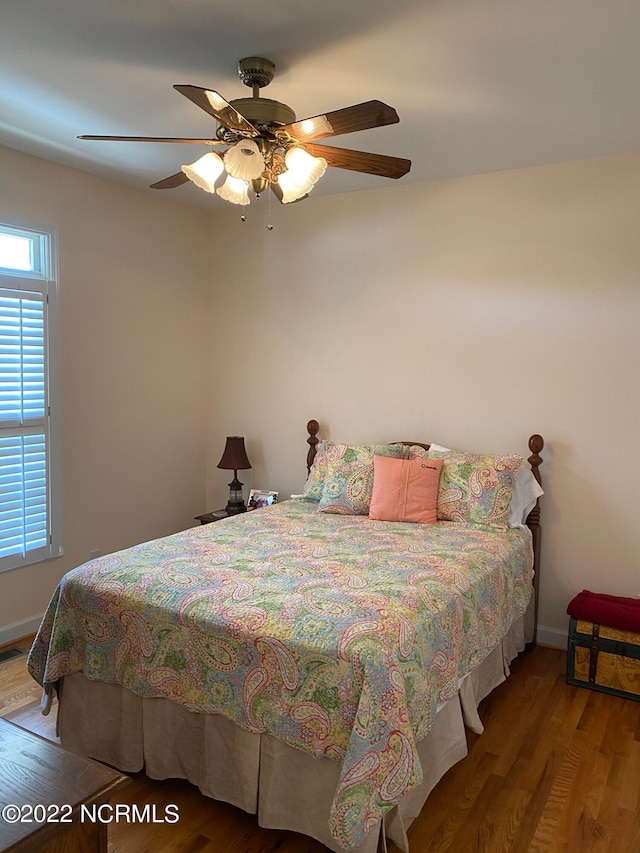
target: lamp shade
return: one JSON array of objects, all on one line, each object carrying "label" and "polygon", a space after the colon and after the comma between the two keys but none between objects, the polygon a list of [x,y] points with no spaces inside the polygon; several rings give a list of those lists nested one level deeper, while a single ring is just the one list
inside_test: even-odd
[{"label": "lamp shade", "polygon": [[227,470],[241,470],[252,468],[247,456],[244,443],[244,437],[236,436],[229,436],[226,440],[225,448],[221,460],[216,467]]}]

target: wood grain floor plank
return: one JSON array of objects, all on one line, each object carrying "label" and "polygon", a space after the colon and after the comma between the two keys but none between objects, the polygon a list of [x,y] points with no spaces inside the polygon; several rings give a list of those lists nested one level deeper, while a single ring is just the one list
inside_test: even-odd
[{"label": "wood grain floor plank", "polygon": [[629,742],[628,754],[624,757],[624,762],[620,761],[621,777],[621,786],[620,797],[618,803],[619,807],[627,809],[632,812],[637,812],[640,808],[640,742],[633,740]]},{"label": "wood grain floor plank", "polygon": [[[412,825],[408,834],[411,846],[418,850],[423,849],[440,853],[459,849],[455,845],[460,828],[467,823],[471,811],[484,786],[493,775],[492,770],[496,757],[490,753],[477,750],[464,760],[468,762],[466,773],[451,783],[455,793],[449,790],[446,780],[454,778],[447,774],[431,795],[433,799],[429,809],[424,811],[421,819]],[[452,796],[455,796],[455,807],[450,807]]]},{"label": "wood grain floor plank", "polygon": [[469,812],[467,819],[460,828],[453,840],[451,851],[462,851],[491,850],[497,853],[514,849],[514,842],[519,822],[526,810],[530,797],[530,793],[514,788],[506,788],[503,778],[492,774],[487,781]]}]

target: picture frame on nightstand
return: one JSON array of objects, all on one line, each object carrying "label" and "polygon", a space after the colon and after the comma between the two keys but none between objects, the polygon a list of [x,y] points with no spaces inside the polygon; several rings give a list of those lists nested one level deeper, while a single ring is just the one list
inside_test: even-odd
[{"label": "picture frame on nightstand", "polygon": [[279,495],[278,491],[263,490],[251,489],[249,495],[246,509],[251,510],[273,505],[278,502]]}]

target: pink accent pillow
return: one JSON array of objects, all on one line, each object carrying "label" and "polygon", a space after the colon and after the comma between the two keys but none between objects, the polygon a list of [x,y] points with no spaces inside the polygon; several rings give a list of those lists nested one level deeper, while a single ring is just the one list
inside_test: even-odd
[{"label": "pink accent pillow", "polygon": [[406,460],[374,455],[373,460],[374,470],[373,489],[369,513],[370,519],[433,524],[437,522],[437,502],[439,479],[444,459],[428,459]]}]

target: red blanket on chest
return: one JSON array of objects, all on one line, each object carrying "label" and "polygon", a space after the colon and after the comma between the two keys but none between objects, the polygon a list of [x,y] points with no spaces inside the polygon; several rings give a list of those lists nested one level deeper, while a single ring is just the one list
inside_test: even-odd
[{"label": "red blanket on chest", "polygon": [[567,613],[578,619],[601,624],[609,627],[632,632],[640,634],[640,599],[621,597],[594,593],[584,589],[572,599],[567,608]]}]

